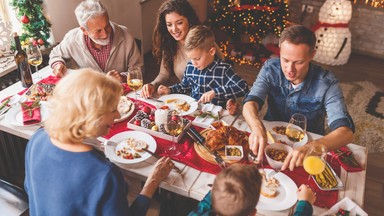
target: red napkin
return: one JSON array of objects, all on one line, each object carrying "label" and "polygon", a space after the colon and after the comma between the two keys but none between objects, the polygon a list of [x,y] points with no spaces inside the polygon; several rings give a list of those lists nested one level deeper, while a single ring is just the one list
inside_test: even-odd
[{"label": "red napkin", "polygon": [[125,83],[123,83],[122,86],[124,95],[128,94],[131,90],[127,84]]},{"label": "red napkin", "polygon": [[21,107],[23,115],[23,124],[25,125],[29,125],[39,123],[41,120],[40,108],[39,101],[31,101],[27,102],[21,103]]},{"label": "red napkin", "polygon": [[356,160],[353,155],[351,151],[350,152],[347,146],[344,146],[334,151],[332,151],[331,150],[332,158],[336,158],[340,165],[348,172],[358,172],[363,170],[363,169]]}]

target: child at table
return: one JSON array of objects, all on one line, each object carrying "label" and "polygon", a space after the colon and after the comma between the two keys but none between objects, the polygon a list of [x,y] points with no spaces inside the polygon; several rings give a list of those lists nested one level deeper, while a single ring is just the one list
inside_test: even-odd
[{"label": "child at table", "polygon": [[[214,215],[227,216],[231,215],[242,216],[256,215],[256,206],[259,200],[262,178],[257,167],[252,165],[247,165],[235,164],[220,172],[215,179],[211,190],[198,205],[197,209],[189,214],[189,216],[197,216],[195,215],[203,216]],[[316,199],[315,193],[310,188],[302,184],[298,190],[298,203],[294,215],[303,216],[312,215],[313,210],[312,205]]]},{"label": "child at table", "polygon": [[247,83],[235,73],[232,66],[216,56],[215,39],[213,33],[208,27],[200,25],[192,28],[188,33],[185,40],[185,52],[188,58],[191,59],[187,64],[182,82],[169,87],[162,85],[160,85],[157,91],[159,95],[174,93],[180,93],[191,92],[191,96],[200,102],[205,103],[211,102],[211,103],[225,107],[226,101],[232,98],[234,99],[244,96],[248,91]]}]

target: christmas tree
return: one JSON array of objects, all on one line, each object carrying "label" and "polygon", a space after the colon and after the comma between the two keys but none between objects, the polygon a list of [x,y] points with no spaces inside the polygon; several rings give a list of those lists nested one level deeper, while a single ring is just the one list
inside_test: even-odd
[{"label": "christmas tree", "polygon": [[287,21],[288,11],[288,7],[284,0],[214,0],[214,11],[213,15],[210,19],[212,25],[219,27],[230,35],[233,40],[237,40],[244,34],[249,36],[251,42],[259,43],[269,32],[274,32],[278,37],[285,26]]},{"label": "christmas tree", "polygon": [[30,42],[34,45],[43,45],[47,47],[51,44],[47,41],[50,36],[50,29],[51,25],[46,18],[43,12],[42,3],[43,5],[43,0],[12,0],[10,4],[14,8],[17,13],[17,17],[22,23],[22,35],[20,36],[20,40],[24,44]]},{"label": "christmas tree", "polygon": [[[235,44],[236,47],[239,43],[244,43],[244,37],[248,39],[248,42],[255,46],[260,47],[261,41],[267,34],[272,33],[279,37],[282,31],[285,29],[288,17],[288,6],[286,0],[213,0],[213,12],[209,18],[212,26],[220,29],[226,33],[232,41],[224,43],[224,50],[231,44]],[[222,51],[226,54],[227,49]],[[240,62],[237,60],[232,58],[236,62]],[[258,66],[261,64],[257,63],[255,64]]]}]

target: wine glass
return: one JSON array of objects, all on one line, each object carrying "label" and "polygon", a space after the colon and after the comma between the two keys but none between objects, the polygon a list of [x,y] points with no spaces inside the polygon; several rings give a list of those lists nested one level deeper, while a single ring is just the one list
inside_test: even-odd
[{"label": "wine glass", "polygon": [[289,123],[286,128],[286,135],[290,141],[291,140],[293,142],[299,142],[304,138],[306,131],[307,125],[307,121],[306,116],[303,115],[299,113],[296,113],[291,116]]},{"label": "wine glass", "polygon": [[127,76],[127,83],[130,88],[130,89],[134,90],[135,98],[135,106],[138,110],[142,105],[142,103],[138,101],[137,96],[137,90],[141,89],[143,85],[142,70],[142,68],[140,67],[132,67],[128,69]]},{"label": "wine glass", "polygon": [[38,67],[42,62],[43,60],[42,55],[38,46],[37,45],[35,46],[31,44],[29,46],[28,44],[26,51],[28,58],[28,63],[36,68],[37,79],[42,79],[41,75],[39,73]]},{"label": "wine glass", "polygon": [[325,145],[321,144],[314,144],[312,145],[311,145],[306,154],[304,158],[303,165],[305,171],[309,174],[308,181],[310,177],[312,175],[317,175],[323,172],[326,166],[326,161],[327,149]]},{"label": "wine glass", "polygon": [[175,156],[181,153],[181,152],[177,145],[176,146],[175,137],[177,137],[183,130],[183,120],[181,116],[180,115],[179,111],[175,110],[169,110],[167,114],[167,120],[164,126],[165,126],[165,131],[172,136],[172,145],[168,146],[165,150],[166,153],[171,156]]}]

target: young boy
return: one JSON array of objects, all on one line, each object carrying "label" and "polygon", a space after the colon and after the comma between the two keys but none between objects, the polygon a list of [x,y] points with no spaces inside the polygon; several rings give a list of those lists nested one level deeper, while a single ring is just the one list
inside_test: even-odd
[{"label": "young boy", "polygon": [[[198,205],[198,209],[195,211],[190,213],[189,216],[206,216],[210,215],[231,216],[248,216],[256,215],[256,206],[259,200],[262,178],[257,167],[252,165],[247,165],[235,164],[220,172],[216,177],[211,190]],[[298,197],[299,201],[294,215],[306,216],[312,215],[312,205],[317,198],[310,188],[304,185],[301,185],[298,191]]]},{"label": "young boy", "polygon": [[232,66],[216,56],[215,40],[213,34],[209,28],[205,26],[196,26],[191,28],[186,37],[184,46],[186,55],[190,60],[187,64],[181,83],[167,87],[163,85],[160,85],[157,91],[159,95],[174,93],[178,93],[191,92],[191,96],[202,103],[212,102],[211,103],[225,107],[227,100],[244,96],[248,91],[247,83],[237,75],[235,73]]}]

